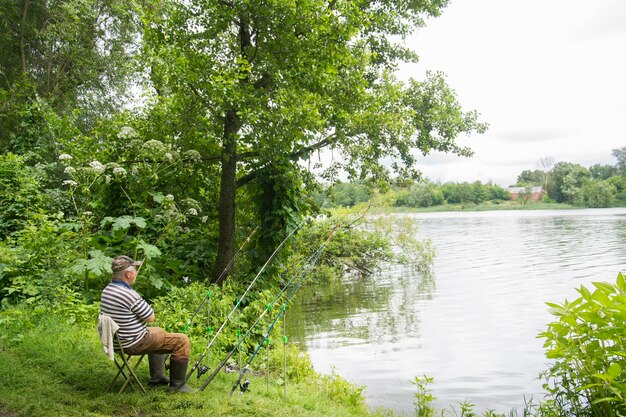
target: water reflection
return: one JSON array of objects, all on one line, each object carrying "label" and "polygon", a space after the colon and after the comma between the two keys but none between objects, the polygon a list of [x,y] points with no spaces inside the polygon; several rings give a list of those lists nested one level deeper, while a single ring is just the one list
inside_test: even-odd
[{"label": "water reflection", "polygon": [[[400,268],[389,265],[381,272],[370,275],[347,274],[344,281],[320,286],[310,286],[303,288],[291,310],[289,325],[290,338],[311,347],[319,346],[325,340],[334,347],[359,343],[358,340],[369,343],[385,339],[396,340],[400,336],[417,332],[417,326],[419,322],[419,312],[415,307],[416,300],[427,300],[431,298],[435,287],[433,273],[423,273],[407,268]],[[322,334],[322,337],[313,336]]]},{"label": "water reflection", "polygon": [[353,382],[367,386],[366,394],[371,405],[388,407],[411,414],[414,388],[409,382],[417,375],[426,374],[435,378],[433,389],[441,407],[467,399],[476,404],[478,410],[493,408],[501,412],[522,406],[524,397],[542,398],[541,384],[536,378],[545,365],[542,343],[536,336],[550,319],[544,302],[576,297],[574,288],[598,280],[614,280],[618,271],[626,269],[626,209],[531,212],[443,213],[411,215],[420,221],[419,239],[430,238],[437,252],[432,274],[423,274],[391,266],[372,276],[348,275],[345,282],[324,287],[306,288],[293,307],[288,333],[306,347],[318,371],[326,372],[334,365],[339,373]]}]

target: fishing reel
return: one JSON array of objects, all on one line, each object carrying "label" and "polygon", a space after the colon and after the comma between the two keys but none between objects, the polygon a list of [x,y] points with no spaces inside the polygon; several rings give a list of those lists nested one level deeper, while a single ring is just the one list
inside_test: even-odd
[{"label": "fishing reel", "polygon": [[197,368],[197,378],[199,378],[210,370],[210,368],[209,367],[205,365],[202,365]]},{"label": "fishing reel", "polygon": [[245,392],[249,391],[250,379],[246,378],[246,380],[239,386],[240,390],[240,395],[241,395]]}]

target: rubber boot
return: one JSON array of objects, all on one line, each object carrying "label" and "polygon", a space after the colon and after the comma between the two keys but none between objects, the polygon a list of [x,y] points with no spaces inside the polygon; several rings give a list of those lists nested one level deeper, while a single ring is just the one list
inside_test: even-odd
[{"label": "rubber boot", "polygon": [[185,382],[188,364],[188,360],[180,360],[170,359],[170,379],[169,392],[178,392],[189,393],[197,391],[188,386]]},{"label": "rubber boot", "polygon": [[165,370],[164,370],[166,355],[162,354],[149,354],[148,356],[150,373],[151,377],[149,384],[151,386],[165,385],[169,384],[170,380],[165,374]]}]

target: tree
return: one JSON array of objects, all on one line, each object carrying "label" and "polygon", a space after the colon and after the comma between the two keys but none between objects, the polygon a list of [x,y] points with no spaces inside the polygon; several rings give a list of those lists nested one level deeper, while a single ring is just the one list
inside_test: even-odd
[{"label": "tree", "polygon": [[[404,38],[424,23],[424,17],[439,15],[447,0],[422,0],[408,3],[397,0],[343,2],[315,0],[269,3],[257,0],[207,2],[203,0],[165,1],[142,9],[145,29],[145,60],[158,101],[168,106],[169,115],[192,127],[176,133],[176,146],[198,148],[205,160],[220,163],[219,220],[218,253],[213,276],[218,276],[234,253],[236,190],[261,176],[292,175],[301,179],[292,183],[291,191],[283,194],[289,201],[307,190],[311,180],[298,162],[307,159],[312,152],[326,148],[340,156],[326,172],[331,178],[341,167],[354,179],[388,179],[388,170],[382,163],[383,156],[394,159],[392,169],[400,175],[416,176],[414,149],[426,154],[434,150],[470,156],[471,152],[454,141],[461,134],[485,131],[486,125],[480,123],[476,112],[463,112],[441,73],[430,73],[424,81],[399,82],[392,74],[400,61],[416,61],[415,53],[391,40]],[[273,211],[264,213],[277,217],[282,228],[294,228],[293,210],[275,198]],[[264,193],[271,195],[273,181],[265,181]],[[270,233],[276,238],[281,234],[274,230]]]},{"label": "tree", "polygon": [[626,175],[626,146],[621,148],[612,150],[612,154],[617,160],[616,168],[621,175]]},{"label": "tree", "polygon": [[542,185],[544,190],[546,190],[548,186],[549,178],[549,174],[551,170],[555,163],[554,158],[548,156],[540,159],[538,163],[538,166],[541,171],[543,171],[543,180]]},{"label": "tree", "polygon": [[527,185],[523,185],[523,190],[519,192],[519,196],[518,200],[521,201],[522,205],[524,205],[532,198],[533,190],[533,186],[530,184],[525,184]]},{"label": "tree", "polygon": [[609,178],[618,174],[617,167],[609,165],[595,164],[590,167],[589,170],[593,179],[605,180]]},{"label": "tree", "polygon": [[591,175],[589,170],[580,165],[566,162],[559,162],[553,168],[550,173],[550,180],[548,184],[547,191],[549,196],[556,201],[561,203],[582,204],[582,197],[580,193],[580,189],[586,181],[590,179]]},{"label": "tree", "polygon": [[48,136],[50,117],[71,119],[83,129],[89,129],[101,116],[110,114],[121,105],[129,86],[133,52],[136,48],[138,31],[136,15],[132,14],[131,0],[0,0],[0,124],[4,127],[0,131],[0,151],[20,153],[38,152],[38,157],[50,161],[57,156],[55,139]]},{"label": "tree", "polygon": [[531,185],[543,185],[545,177],[545,173],[540,170],[524,170],[518,175],[516,184],[518,186]]},{"label": "tree", "polygon": [[600,208],[605,207],[611,207],[615,199],[616,188],[607,181],[601,180],[592,180],[584,184],[581,190],[582,196],[586,207]]}]

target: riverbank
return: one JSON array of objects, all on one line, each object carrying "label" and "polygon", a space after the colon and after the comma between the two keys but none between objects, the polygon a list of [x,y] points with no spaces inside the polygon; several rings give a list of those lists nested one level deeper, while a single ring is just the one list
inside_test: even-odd
[{"label": "riverbank", "polygon": [[[278,370],[270,379],[269,390],[264,377],[252,377],[251,390],[243,395],[227,396],[237,374],[220,373],[206,390],[193,394],[169,394],[165,388],[149,388],[146,396],[132,386],[119,396],[106,390],[116,371],[115,366],[104,355],[93,323],[71,324],[59,316],[43,314],[38,317],[21,315],[19,321],[4,312],[0,316],[0,324],[4,328],[0,338],[0,414],[13,417],[62,416],[207,416],[266,416],[270,417],[292,416],[315,417],[339,416],[348,417],[393,415],[386,412],[370,412],[365,404],[361,389],[335,376],[310,375],[298,381],[289,381],[285,399]],[[149,378],[147,359],[138,369],[139,378],[146,383]],[[196,358],[203,348],[201,343],[195,343],[192,357]],[[189,384],[198,388],[203,381],[194,377]]]},{"label": "riverbank", "polygon": [[528,202],[525,204],[515,201],[492,201],[479,204],[465,203],[467,204],[447,204],[422,208],[422,207],[413,208],[409,207],[393,207],[391,212],[398,213],[416,213],[439,212],[454,212],[465,211],[469,212],[480,211],[520,210],[569,210],[582,208],[566,204],[560,203]]}]

